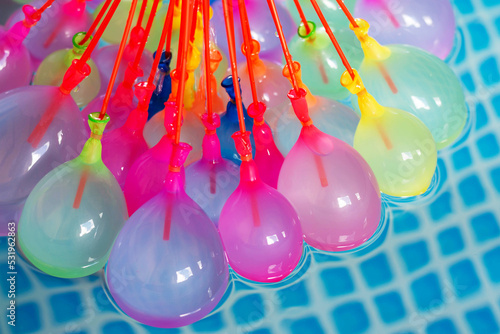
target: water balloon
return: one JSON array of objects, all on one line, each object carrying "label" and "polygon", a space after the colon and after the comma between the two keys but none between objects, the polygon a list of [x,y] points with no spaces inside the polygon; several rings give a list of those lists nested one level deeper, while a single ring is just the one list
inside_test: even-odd
[{"label": "water balloon", "polygon": [[148,119],[152,118],[155,114],[163,110],[172,90],[172,84],[170,74],[170,65],[172,58],[172,53],[170,52],[163,51],[161,57],[155,79],[155,84],[156,88],[152,95],[148,111]]}]

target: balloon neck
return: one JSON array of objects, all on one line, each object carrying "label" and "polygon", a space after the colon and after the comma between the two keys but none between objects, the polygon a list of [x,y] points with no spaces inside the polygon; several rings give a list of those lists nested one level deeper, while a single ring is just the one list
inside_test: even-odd
[{"label": "balloon neck", "polygon": [[265,104],[261,102],[257,102],[257,104],[254,103],[250,104],[247,111],[249,116],[253,118],[254,120],[254,126],[259,126],[265,124],[264,119],[264,114],[267,108]]},{"label": "balloon neck", "polygon": [[307,25],[308,29],[306,27],[302,22],[300,25],[297,31],[299,37],[311,43],[315,41],[317,36],[316,25],[315,23],[311,21],[307,21]]},{"label": "balloon neck", "polygon": [[125,48],[123,55],[123,59],[127,62],[133,62],[138,51],[140,45],[145,33],[145,29],[140,26],[134,26],[136,27],[132,28],[129,41]]},{"label": "balloon neck", "polygon": [[65,16],[79,16],[85,13],[86,5],[86,0],[73,0],[63,5],[62,10]]},{"label": "balloon neck", "polygon": [[[308,105],[312,107],[316,105],[317,101],[316,97],[311,93],[307,86],[303,83],[302,79],[301,70],[301,66],[299,62],[295,61],[293,63],[293,69],[298,86],[300,89],[304,89],[307,93],[305,97]],[[290,82],[293,86],[293,82],[291,74],[287,65],[285,65],[282,72],[283,76],[285,76]]]},{"label": "balloon neck", "polygon": [[148,84],[148,82],[141,82],[135,85],[135,94],[139,102],[137,108],[133,109],[127,118],[125,126],[133,132],[139,132],[141,135],[147,121],[148,115],[149,102],[155,88],[154,84]]},{"label": "balloon neck", "polygon": [[313,122],[309,115],[308,104],[306,99],[307,93],[305,89],[300,88],[298,92],[292,88],[287,95],[291,102],[294,112],[301,123],[303,127],[312,126]]},{"label": "balloon neck", "polygon": [[[173,174],[172,173],[181,175],[180,173],[183,166],[192,148],[189,144],[183,143],[182,142],[178,144],[173,144],[172,149],[172,153],[169,166],[169,174]],[[182,181],[182,189],[185,187]]]},{"label": "balloon neck", "polygon": [[250,139],[250,132],[248,131],[243,132],[239,131],[237,131],[231,136],[233,139],[235,143],[236,150],[240,156],[242,161],[252,161],[253,157],[252,156],[252,145]]},{"label": "balloon neck", "polygon": [[16,23],[9,29],[7,35],[10,41],[14,45],[18,45],[22,43],[29,33],[31,28],[36,25],[41,18],[41,16],[33,6],[29,5],[25,5],[21,8],[25,16],[23,20]]},{"label": "balloon neck", "polygon": [[87,63],[83,63],[78,59],[74,59],[65,74],[63,80],[62,84],[59,86],[59,90],[65,95],[69,95],[76,86],[80,84],[82,80],[89,76],[91,72],[91,68]]},{"label": "balloon neck", "polygon": [[[250,51],[250,60],[252,63],[252,67],[253,71],[256,76],[263,76],[266,74],[267,68],[264,62],[260,59],[259,54],[261,49],[260,44],[257,40],[253,39],[252,39],[250,43],[250,50],[247,49],[249,49],[245,43],[243,43],[241,49],[242,53],[246,56],[248,51],[249,53]],[[248,68],[246,68],[246,71],[248,71]]]},{"label": "balloon neck", "polygon": [[[232,123],[235,124],[239,124],[238,113],[236,103],[234,100],[230,100],[227,104],[226,109],[226,114],[223,116],[227,119]],[[244,119],[246,120],[248,116],[247,111],[245,107],[242,102],[242,106],[244,115]]]},{"label": "balloon neck", "polygon": [[369,117],[379,117],[383,115],[386,109],[378,103],[372,95],[368,93],[357,71],[353,68],[354,78],[352,78],[348,71],[345,71],[341,77],[341,84],[353,94],[358,96],[358,103],[362,116]]},{"label": "balloon neck", "polygon": [[195,82],[194,71],[197,69],[201,62],[201,54],[197,47],[191,42],[190,43],[188,54],[187,68],[186,68],[188,76],[186,82],[186,89],[184,97],[184,105],[187,110],[191,109],[193,105],[195,97],[195,89],[194,91]]},{"label": "balloon neck", "polygon": [[80,154],[79,158],[83,163],[88,164],[93,164],[101,161],[102,146],[101,141],[102,136],[106,125],[109,122],[110,118],[106,113],[103,119],[100,119],[100,116],[98,112],[89,114],[88,119],[89,126],[91,131],[90,138],[86,142]]},{"label": "balloon neck", "polygon": [[379,61],[385,60],[391,56],[391,50],[387,47],[381,45],[373,38],[368,35],[370,25],[365,20],[357,18],[355,20],[359,27],[355,27],[351,24],[349,29],[353,30],[356,36],[360,42],[366,59],[368,60]]},{"label": "balloon neck", "polygon": [[169,166],[169,170],[166,177],[164,186],[165,190],[171,193],[176,193],[184,189],[184,178],[181,171],[181,167],[172,171]]},{"label": "balloon neck", "polygon": [[67,52],[67,53],[64,59],[64,63],[67,67],[71,66],[72,62],[76,59],[80,59],[90,43],[92,39],[92,37],[89,38],[84,44],[80,45],[81,42],[84,38],[86,34],[85,32],[81,32],[76,34],[75,34],[73,38],[73,48]]},{"label": "balloon neck", "polygon": [[132,90],[134,83],[136,79],[143,76],[143,72],[142,68],[138,65],[134,64],[133,62],[129,62],[126,69],[124,74],[124,78],[121,84],[122,85],[127,89]]},{"label": "balloon neck", "polygon": [[[165,103],[164,114],[164,124],[167,134],[167,136],[173,140],[176,134],[177,123],[177,119],[179,112],[177,104],[175,101],[168,101]],[[183,121],[181,118],[181,123],[182,125]],[[182,115],[179,116],[182,117]]]},{"label": "balloon neck", "polygon": [[216,133],[217,128],[220,126],[220,118],[218,114],[212,114],[210,118],[206,112],[201,118],[202,122],[205,127],[205,134],[202,145],[203,151],[203,159],[213,162],[218,162],[222,159],[221,155],[220,142]]},{"label": "balloon neck", "polygon": [[[173,69],[170,74],[172,87],[171,93],[168,100],[171,101],[176,101],[177,96],[178,92],[179,83],[180,79],[180,74],[177,69]],[[187,80],[189,76],[186,72],[186,80]]]},{"label": "balloon neck", "polygon": [[241,165],[240,166],[240,185],[256,182],[260,181],[260,178],[257,165],[253,159],[246,161],[242,161]]},{"label": "balloon neck", "polygon": [[172,23],[172,30],[178,30],[180,29],[181,11],[182,10],[181,7],[180,1],[178,2],[176,1],[174,5]]},{"label": "balloon neck", "polygon": [[210,54],[210,62],[209,60],[210,74],[212,75],[216,72],[223,58],[221,54],[218,50],[214,49],[211,49]]}]

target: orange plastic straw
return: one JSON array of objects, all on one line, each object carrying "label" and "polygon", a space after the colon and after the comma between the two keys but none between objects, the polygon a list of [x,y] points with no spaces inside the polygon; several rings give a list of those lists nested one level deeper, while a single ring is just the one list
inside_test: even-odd
[{"label": "orange plastic straw", "polygon": [[299,87],[294,68],[293,63],[292,57],[289,51],[287,44],[279,18],[274,0],[267,0],[269,8],[273,18],[278,34],[289,71],[292,82],[292,85],[297,94],[299,94]]},{"label": "orange plastic straw", "polygon": [[141,6],[138,18],[136,24],[137,27],[142,26],[142,23],[144,16],[148,1],[149,0],[143,0]]},{"label": "orange plastic straw", "polygon": [[[213,112],[212,105],[213,101],[212,96],[211,78],[210,71],[210,38],[209,34],[210,24],[209,22],[210,18],[210,0],[203,0],[203,13],[204,41],[205,72],[206,86],[206,94],[207,116],[208,114],[207,120],[210,124],[212,122]],[[215,189],[215,178],[212,183],[212,178],[211,177],[210,190]]]},{"label": "orange plastic straw", "polygon": [[[157,11],[158,5],[160,0],[154,0],[153,5],[153,7],[150,13],[146,26],[143,38],[140,44],[135,57],[133,65],[136,67],[138,66],[142,56],[149,36],[155,16]],[[145,2],[147,1],[143,1],[143,5]]]},{"label": "orange plastic straw", "polygon": [[[344,13],[352,25],[353,27],[357,28],[358,26],[354,18],[344,3],[343,0],[337,0],[337,2]],[[312,3],[313,0],[311,0]]]},{"label": "orange plastic straw", "polygon": [[165,51],[170,52],[171,47],[172,27],[173,23],[173,19],[174,5],[172,0],[169,4],[168,10],[166,18],[166,22],[165,24],[167,27],[166,42]]},{"label": "orange plastic straw", "polygon": [[300,17],[303,24],[306,30],[306,34],[309,34],[311,31],[309,25],[302,8],[300,4],[299,0],[294,0],[294,2]]},{"label": "orange plastic straw", "polygon": [[[104,98],[99,118],[102,120],[105,116],[108,103],[111,96],[115,80],[118,73],[119,68],[129,34],[131,29],[132,23],[138,0],[133,0],[132,4],[126,24],[115,62],[111,76],[108,85],[105,97]],[[105,22],[106,20],[108,17],[106,17]]]},{"label": "orange plastic straw", "polygon": [[[352,78],[354,79],[355,77],[353,70],[340,46],[331,29],[323,14],[316,1],[317,0],[311,0],[311,4],[312,4],[325,29],[341,59],[344,66]],[[339,2],[343,4],[342,0]]]},{"label": "orange plastic straw", "polygon": [[83,194],[87,180],[89,175],[89,171],[86,167],[82,172],[77,190],[74,201],[73,206],[73,208],[78,209],[80,205]]},{"label": "orange plastic straw", "polygon": [[234,22],[232,5],[229,0],[222,0],[227,37],[229,49],[231,70],[235,96],[236,101],[235,101],[238,113],[238,117],[241,134],[246,132],[242,104],[241,91],[240,93],[238,78],[236,57],[235,38],[234,28],[233,23]]},{"label": "orange plastic straw", "polygon": [[106,1],[103,6],[98,13],[98,14],[92,24],[89,28],[86,34],[79,44],[84,45],[88,40],[91,36],[94,31],[104,15],[106,11],[111,3],[112,0],[106,0]]},{"label": "orange plastic straw", "polygon": [[253,63],[251,59],[252,47],[253,46],[250,27],[248,17],[244,0],[238,0],[238,4],[241,24],[246,52],[245,53],[247,61],[247,67],[249,76],[251,91],[252,93],[253,103],[258,104],[258,98],[256,89],[255,78],[253,67]]},{"label": "orange plastic straw", "polygon": [[195,1],[194,3],[192,19],[191,23],[190,34],[190,41],[192,42],[194,41],[196,28],[197,22],[197,13],[200,6],[200,0],[193,0]]},{"label": "orange plastic straw", "polygon": [[39,9],[38,8],[34,14],[34,16],[39,16],[49,7],[50,7],[55,0],[47,0]]},{"label": "orange plastic straw", "polygon": [[188,43],[188,32],[190,20],[190,15],[189,11],[191,3],[191,0],[183,0],[182,4],[181,19],[181,32],[179,42],[179,47],[182,51],[178,56],[178,60],[180,57],[180,66],[177,67],[178,73],[180,76],[178,92],[176,101],[179,111],[177,117],[177,123],[175,139],[175,144],[179,144],[180,140],[181,121],[183,113],[183,105],[186,77]]}]

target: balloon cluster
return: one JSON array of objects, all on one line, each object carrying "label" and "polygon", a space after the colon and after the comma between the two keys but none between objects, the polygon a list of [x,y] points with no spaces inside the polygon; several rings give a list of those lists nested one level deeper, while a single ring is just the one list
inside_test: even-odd
[{"label": "balloon cluster", "polygon": [[[165,328],[184,326],[199,320],[211,312],[223,297],[229,278],[229,267],[247,279],[267,283],[281,281],[294,271],[302,255],[304,242],[322,251],[336,252],[357,249],[373,237],[381,220],[382,194],[401,197],[419,196],[428,190],[436,168],[437,151],[451,145],[460,135],[467,119],[467,106],[458,79],[441,59],[450,54],[455,22],[449,0],[402,1],[397,9],[386,0],[313,0],[302,8],[300,2],[267,0],[268,7],[258,0],[215,0],[187,0],[164,2],[157,0],[117,0],[91,1],[90,12],[85,0],[36,0],[11,17],[6,29],[0,28],[0,153],[0,233],[6,234],[8,221],[19,221],[18,238],[23,255],[35,266],[49,275],[66,278],[82,277],[98,272],[107,262],[105,277],[112,297],[127,315],[145,324]],[[351,15],[351,10],[374,24],[380,43],[368,34],[369,22]]]}]

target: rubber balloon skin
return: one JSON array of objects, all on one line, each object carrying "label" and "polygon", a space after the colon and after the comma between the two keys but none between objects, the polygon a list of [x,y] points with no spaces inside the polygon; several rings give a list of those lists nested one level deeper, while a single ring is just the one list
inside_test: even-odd
[{"label": "rubber balloon skin", "polygon": [[374,233],[379,225],[381,213],[381,202],[379,188],[373,172],[368,164],[358,152],[344,142],[320,131],[313,124],[307,112],[307,105],[304,97],[306,93],[302,88],[299,95],[292,89],[289,94],[298,118],[304,124],[298,140],[286,157],[281,170],[278,182],[278,190],[291,202],[298,214],[304,235],[304,240],[310,245],[316,248],[327,251],[344,251],[358,247],[368,240]]},{"label": "rubber balloon skin", "polygon": [[[34,187],[46,174],[59,165],[77,156],[87,137],[86,132],[80,119],[80,111],[71,96],[62,94],[58,87],[44,86],[26,86],[3,93],[0,97],[0,157],[0,207],[3,214],[7,215],[9,220],[16,218],[16,212],[4,212],[8,210],[18,210],[7,207],[22,205]],[[46,118],[48,109],[52,111],[53,119],[48,122],[46,130],[34,148],[28,140],[41,120]],[[6,225],[0,224],[0,231],[2,235],[6,234]]]},{"label": "rubber balloon skin", "polygon": [[372,27],[372,34],[381,44],[409,44],[424,50],[444,60],[450,53],[453,47],[454,42],[456,25],[452,3],[448,0],[426,0],[420,1],[404,0],[400,0],[396,3],[392,3],[388,0],[357,0],[355,8],[355,17],[359,17],[369,22]]},{"label": "rubber balloon skin", "polygon": [[[84,37],[86,33],[78,33],[73,37],[73,49],[61,49],[51,54],[42,61],[33,78],[33,84],[37,85],[60,86],[67,70],[74,59],[80,59],[90,42],[90,40],[84,45],[79,44]],[[75,99],[75,101],[80,108],[84,107],[98,95],[101,85],[101,80],[98,69],[92,59],[88,59],[87,64],[91,67],[91,72],[89,76],[81,82],[75,90],[71,92],[71,96]]]},{"label": "rubber balloon skin", "polygon": [[[64,0],[60,1],[55,1],[49,9],[47,9],[42,19],[32,30],[24,42],[32,57],[35,65],[54,52],[61,49],[71,48],[73,46],[72,41],[74,35],[83,31],[87,31],[92,22],[91,16],[86,10],[86,1],[74,0]],[[23,15],[20,9],[14,13],[9,19],[6,26],[10,27],[18,21],[22,20]],[[35,8],[40,8],[47,0],[37,0],[31,3]]]},{"label": "rubber balloon skin", "polygon": [[91,9],[95,10],[95,8],[96,8],[104,2],[106,0],[90,0],[89,2],[88,0],[87,6]]},{"label": "rubber balloon skin", "polygon": [[[170,171],[164,188],[159,194],[149,201],[129,219],[120,233],[113,248],[106,270],[107,283],[112,296],[118,305],[127,315],[144,324],[155,327],[168,328],[185,326],[201,319],[214,309],[226,290],[229,273],[221,240],[214,225],[203,211],[184,191],[184,183],[181,173]],[[173,159],[179,162],[172,166],[179,170],[188,152],[174,153]]]},{"label": "rubber balloon skin", "polygon": [[[243,144],[236,143],[236,145],[246,145],[247,155],[242,154],[242,163],[240,167],[240,183],[223,207],[219,222],[219,229],[224,245],[229,263],[236,272],[248,279],[260,282],[274,282],[281,281],[294,270],[301,258],[303,244],[301,228],[297,214],[286,198],[276,190],[263,182],[259,177],[256,164],[251,158],[251,149],[248,131],[244,134],[237,132],[234,136],[236,141],[241,140]],[[240,138],[246,134],[246,138]]]},{"label": "rubber balloon skin", "polygon": [[143,137],[143,129],[147,119],[147,109],[149,105],[149,99],[155,87],[145,82],[141,82],[135,86],[135,93],[140,102],[137,108],[130,113],[125,124],[121,127],[106,133],[102,138],[103,148],[102,156],[104,163],[114,176],[121,187],[124,187],[127,174],[135,160],[148,150],[148,146]]},{"label": "rubber balloon skin", "polygon": [[[381,46],[372,38],[371,43],[364,46],[366,56],[359,72],[367,89],[377,101],[384,101],[390,107],[407,111],[419,118],[430,130],[435,140],[437,149],[442,149],[452,144],[461,133],[467,120],[468,112],[464,94],[460,82],[452,70],[441,60],[437,57],[417,48],[406,45],[397,45]],[[357,19],[359,23],[359,28],[354,28],[358,35],[367,37],[369,25],[364,21]],[[353,96],[353,105],[359,110],[357,99]]]},{"label": "rubber balloon skin", "polygon": [[9,38],[9,32],[2,27],[0,27],[0,63],[3,64],[0,70],[0,93],[16,88],[29,85],[32,77],[32,72],[30,55],[26,47],[22,43],[22,41],[17,42]]},{"label": "rubber balloon skin", "polygon": [[[245,0],[250,26],[253,38],[259,41],[261,45],[260,57],[267,60],[281,65],[281,59],[282,51],[280,42],[276,35],[276,28],[270,12],[266,4],[259,0]],[[219,0],[212,3],[213,15],[211,25],[216,33],[216,39],[220,48],[226,56],[229,54],[225,33],[226,33],[224,19],[222,1]],[[287,40],[291,39],[295,33],[297,27],[288,10],[280,4],[276,4],[284,34]],[[242,45],[243,41],[243,37],[241,31],[237,29],[235,31],[235,45]],[[245,62],[245,57],[238,52],[237,57],[237,63]],[[240,22],[239,12],[235,9],[234,14],[234,22]],[[238,0],[233,0],[233,6],[237,8]]]},{"label": "rubber balloon skin", "polygon": [[377,178],[381,191],[389,195],[404,197],[421,195],[428,189],[435,171],[437,162],[437,151],[431,132],[419,119],[411,114],[399,109],[383,107],[367,92],[356,70],[354,80],[346,71],[342,77],[342,84],[358,97],[358,103],[361,109],[362,116],[354,137],[354,147],[365,159],[373,170]]},{"label": "rubber balloon skin", "polygon": [[203,117],[203,121],[206,126],[205,135],[203,141],[203,157],[198,161],[193,163],[186,168],[186,192],[205,212],[217,227],[221,210],[229,196],[234,192],[239,182],[239,173],[238,166],[231,161],[221,157],[220,143],[215,130],[220,124],[220,117],[216,114],[213,115],[213,122],[209,123],[206,113]]},{"label": "rubber balloon skin", "polygon": [[97,112],[89,118],[92,134],[78,157],[56,168],[45,176],[32,191],[25,204],[19,224],[18,239],[22,251],[32,264],[49,275],[65,278],[83,277],[95,273],[105,265],[115,239],[127,218],[125,201],[120,188],[113,176],[103,163],[100,156],[102,147],[99,138],[108,119],[100,120]]},{"label": "rubber balloon skin", "polygon": [[[149,106],[148,113],[148,120],[150,119],[157,113],[164,109],[165,105],[163,105],[167,102],[172,90],[172,83],[170,75],[170,65],[172,57],[172,53],[170,51],[167,55],[166,51],[163,51],[161,56],[160,61],[156,75],[155,80],[155,84],[156,88],[152,95]],[[154,56],[157,54],[155,52]]]},{"label": "rubber balloon skin", "polygon": [[[316,0],[330,26],[339,27],[344,27],[349,25],[349,22],[345,15],[338,4],[336,0]],[[304,13],[307,20],[316,20],[317,14],[314,8],[309,1],[300,1],[301,7]],[[299,14],[295,5],[294,0],[285,0],[286,6],[289,10],[295,22],[301,22],[301,18]],[[348,9],[352,12],[354,10],[356,1],[360,0],[343,0]]]},{"label": "rubber balloon skin", "polygon": [[[300,62],[302,73],[308,73],[303,78],[303,82],[310,90],[312,94],[317,95],[336,100],[342,100],[350,96],[350,92],[340,84],[340,78],[344,71],[344,67],[324,28],[316,26],[313,22],[309,21],[310,32],[308,34],[304,25],[301,24],[295,37],[290,41],[289,46],[291,54],[293,54],[294,60]],[[363,59],[363,52],[357,39],[349,29],[334,29],[334,33],[346,56],[352,67],[359,68]]]}]

